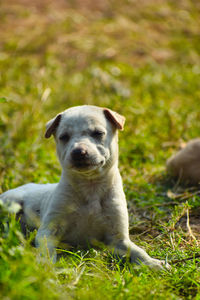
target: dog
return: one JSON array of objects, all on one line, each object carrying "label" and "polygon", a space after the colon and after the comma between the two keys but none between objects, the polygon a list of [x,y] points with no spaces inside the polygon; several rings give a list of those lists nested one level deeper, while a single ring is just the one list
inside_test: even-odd
[{"label": "dog", "polygon": [[196,138],[188,142],[185,147],[184,147],[171,157],[167,160],[166,166],[167,168],[167,172],[171,175],[177,178],[179,182],[183,182],[183,183],[196,185],[200,183],[200,138]]},{"label": "dog", "polygon": [[125,118],[119,114],[109,109],[90,105],[84,105],[70,108],[59,114],[47,123],[45,137],[49,138],[53,135],[56,142],[57,153],[62,169],[61,180],[55,184],[38,184],[30,183],[8,191],[1,195],[2,201],[15,201],[23,206],[23,217],[28,227],[38,229],[36,237],[36,247],[40,248],[41,253],[48,254],[56,260],[56,247],[64,242],[66,247],[79,247],[97,246],[99,242],[107,246],[116,256],[129,256],[131,263],[142,264],[158,269],[163,268],[164,262],[150,257],[144,250],[134,244],[129,237],[128,211],[121,178],[118,167],[118,130],[123,130]]}]

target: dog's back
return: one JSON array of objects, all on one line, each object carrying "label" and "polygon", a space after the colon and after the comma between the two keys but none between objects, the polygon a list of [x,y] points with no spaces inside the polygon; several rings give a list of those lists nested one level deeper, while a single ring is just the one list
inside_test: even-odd
[{"label": "dog's back", "polygon": [[38,228],[39,224],[36,219],[38,219],[37,216],[39,217],[41,209],[41,204],[44,199],[48,199],[52,192],[54,191],[57,184],[41,184],[29,183],[22,186],[9,190],[4,193],[0,195],[0,199],[5,203],[15,202],[19,204],[22,208],[26,220],[32,220],[26,224],[33,228]]}]

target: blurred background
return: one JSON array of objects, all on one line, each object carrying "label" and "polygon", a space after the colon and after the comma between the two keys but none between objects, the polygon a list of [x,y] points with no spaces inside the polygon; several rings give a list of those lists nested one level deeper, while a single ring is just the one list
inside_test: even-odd
[{"label": "blurred background", "polygon": [[88,104],[106,106],[126,116],[126,125],[124,133],[120,134],[121,166],[126,179],[139,174],[145,181],[154,174],[163,171],[166,158],[185,141],[198,136],[200,125],[200,113],[199,109],[200,87],[200,2],[196,0],[181,0],[177,1],[167,0],[101,0],[97,1],[87,0],[8,0],[3,0],[0,4],[0,131],[1,138],[0,167],[3,190],[27,181],[57,181],[60,172],[55,156],[53,141],[44,141],[45,123],[57,113],[73,105]]}]

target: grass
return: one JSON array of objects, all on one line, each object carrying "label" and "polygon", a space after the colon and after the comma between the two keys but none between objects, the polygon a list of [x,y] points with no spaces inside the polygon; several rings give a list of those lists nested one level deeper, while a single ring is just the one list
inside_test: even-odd
[{"label": "grass", "polygon": [[[180,299],[200,299],[199,239],[200,199],[196,189],[181,187],[166,174],[165,167],[166,159],[179,148],[182,143],[199,135],[200,121],[199,101],[200,97],[200,39],[199,35],[200,17],[200,6],[197,0],[172,1],[168,0],[148,1],[90,1],[32,1],[28,4],[23,0],[1,1],[0,8],[1,25],[0,64],[0,188],[1,192],[28,182],[55,182],[59,180],[60,168],[55,153],[55,146],[53,140],[44,140],[45,123],[57,113],[71,106],[83,104],[92,104],[109,107],[126,116],[126,126],[124,132],[120,133],[120,169],[123,177],[130,217],[130,232],[133,240],[153,256],[171,261],[172,270],[156,273],[145,267],[138,268],[115,260],[106,250],[101,251],[97,250],[64,252],[57,264],[53,265],[48,261],[38,262],[38,250],[31,246],[35,232],[25,239],[20,232],[19,225],[15,220],[13,212],[1,208],[0,265],[0,291],[1,299]],[[186,224],[188,211],[190,218],[190,224],[194,237],[190,235]]]}]

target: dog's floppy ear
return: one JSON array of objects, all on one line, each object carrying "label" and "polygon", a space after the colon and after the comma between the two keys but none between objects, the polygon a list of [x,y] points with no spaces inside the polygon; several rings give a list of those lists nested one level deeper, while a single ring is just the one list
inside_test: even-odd
[{"label": "dog's floppy ear", "polygon": [[124,129],[125,117],[119,114],[118,113],[106,108],[104,109],[103,110],[104,114],[106,117],[117,129],[122,130]]},{"label": "dog's floppy ear", "polygon": [[46,125],[45,139],[46,138],[50,138],[53,133],[55,133],[56,129],[58,126],[60,122],[62,115],[62,113],[59,114],[54,118],[49,121]]}]

